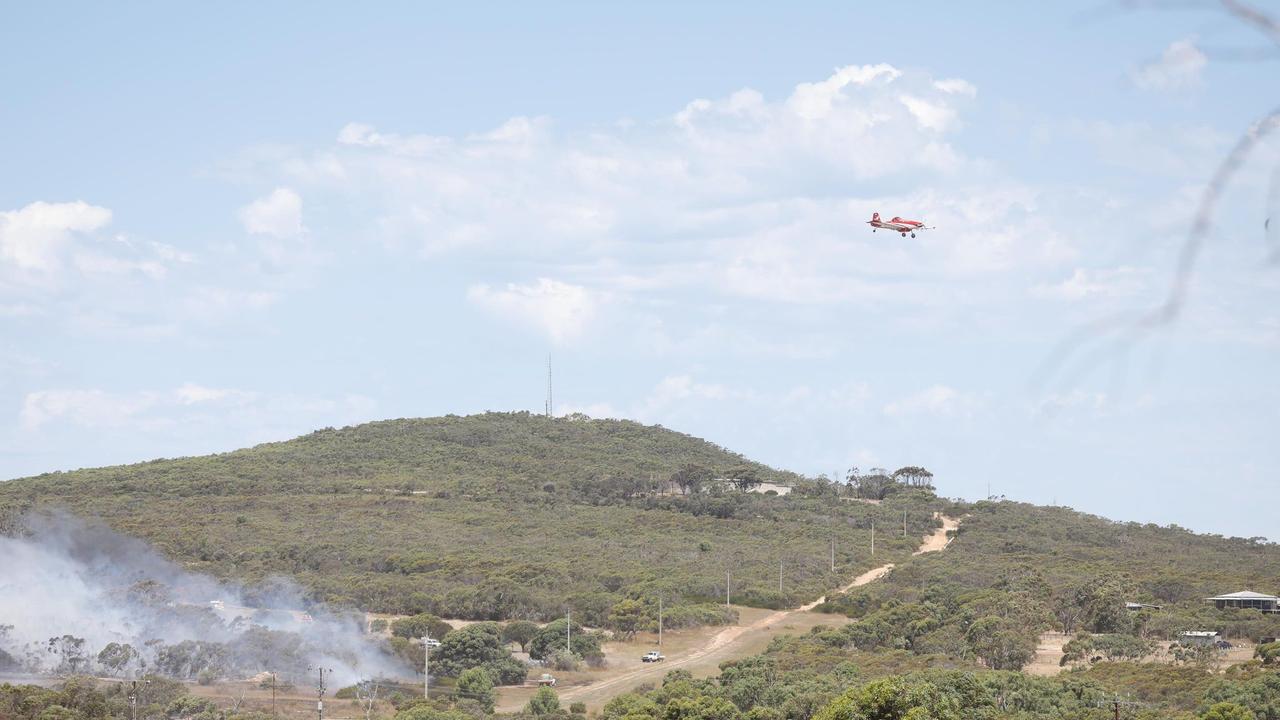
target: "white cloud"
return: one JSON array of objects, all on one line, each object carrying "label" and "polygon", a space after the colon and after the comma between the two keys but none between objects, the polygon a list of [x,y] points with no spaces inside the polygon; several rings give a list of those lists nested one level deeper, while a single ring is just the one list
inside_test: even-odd
[{"label": "white cloud", "polygon": [[113,433],[147,433],[160,437],[185,436],[196,438],[211,428],[237,427],[254,441],[282,437],[326,424],[343,424],[370,419],[375,409],[373,401],[360,395],[325,398],[264,394],[235,389],[219,388],[189,382],[171,390],[144,390],[132,392],[115,392],[99,389],[53,389],[30,392],[25,395],[19,417],[20,425],[29,433],[47,432],[59,427],[71,427]]},{"label": "white cloud", "polygon": [[844,91],[848,86],[864,86],[877,81],[891,82],[901,76],[901,72],[892,66],[885,64],[878,65],[850,66],[836,69],[833,75],[822,81],[797,85],[788,101],[788,106],[796,115],[807,120],[819,120],[829,116],[834,106],[848,97]]},{"label": "white cloud", "polygon": [[935,81],[932,86],[945,93],[973,98],[977,96],[977,88],[966,80],[954,78]]},{"label": "white cloud", "polygon": [[944,417],[965,417],[970,415],[976,410],[980,403],[974,395],[962,392],[943,384],[937,384],[908,396],[886,404],[883,409],[884,414],[894,417],[903,417],[921,415]]},{"label": "white cloud", "polygon": [[34,430],[54,421],[64,421],[88,428],[118,427],[128,423],[135,416],[153,406],[158,398],[153,394],[119,395],[100,390],[47,390],[28,393],[24,399],[19,419],[25,428]]},{"label": "white cloud", "polygon": [[188,382],[184,384],[174,391],[174,395],[179,403],[185,405],[193,405],[218,402],[231,399],[239,401],[252,400],[253,394],[231,389],[214,388]]},{"label": "white cloud", "polygon": [[956,117],[956,111],[944,103],[930,101],[905,94],[899,97],[900,102],[909,110],[921,128],[937,131],[946,131]]},{"label": "white cloud", "polygon": [[36,201],[18,210],[0,212],[0,261],[10,263],[20,270],[50,273],[61,268],[63,250],[70,241],[71,234],[89,232],[102,228],[111,221],[111,210],[80,201],[65,203],[52,203]]},{"label": "white cloud", "polygon": [[1041,283],[1031,289],[1032,294],[1038,297],[1062,300],[1075,301],[1096,298],[1112,299],[1133,297],[1144,289],[1146,279],[1150,273],[1145,270],[1128,267],[1093,270],[1082,268],[1076,268],[1070,277],[1056,283]]},{"label": "white cloud", "polygon": [[301,234],[305,229],[302,223],[302,200],[298,193],[287,187],[278,187],[267,196],[259,199],[242,208],[239,212],[240,219],[247,232],[254,234],[263,234],[279,238],[290,238]]},{"label": "white cloud", "polygon": [[524,285],[512,283],[502,288],[494,288],[483,284],[471,286],[466,297],[473,303],[495,314],[519,323],[532,325],[548,335],[552,341],[559,343],[573,340],[581,334],[594,317],[602,298],[586,288],[548,278],[539,278],[535,283]]},{"label": "white cloud", "polygon": [[1207,64],[1209,58],[1197,47],[1195,38],[1188,38],[1172,42],[1163,52],[1160,59],[1144,66],[1133,73],[1133,81],[1138,87],[1149,90],[1180,90],[1200,86],[1203,71]]}]

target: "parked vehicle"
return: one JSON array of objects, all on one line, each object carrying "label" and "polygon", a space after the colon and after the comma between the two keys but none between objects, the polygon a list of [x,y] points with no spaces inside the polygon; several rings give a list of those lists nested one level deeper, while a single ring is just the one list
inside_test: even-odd
[{"label": "parked vehicle", "polygon": [[441,647],[441,641],[434,638],[428,638],[425,642],[426,646],[433,649]]},{"label": "parked vehicle", "polygon": [[660,651],[650,651],[642,656],[642,662],[648,663],[655,662],[661,662],[666,658]]},{"label": "parked vehicle", "polygon": [[538,681],[539,686],[555,687],[557,682],[555,677],[550,674],[545,673],[541,675]]}]

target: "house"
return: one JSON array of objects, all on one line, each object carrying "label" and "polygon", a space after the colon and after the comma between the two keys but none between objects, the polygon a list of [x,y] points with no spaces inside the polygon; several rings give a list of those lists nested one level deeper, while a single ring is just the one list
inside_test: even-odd
[{"label": "house", "polygon": [[1178,633],[1178,642],[1184,645],[1215,645],[1219,638],[1219,633],[1215,631],[1184,631]]},{"label": "house", "polygon": [[1242,591],[1206,599],[1213,602],[1218,609],[1256,609],[1266,613],[1275,613],[1280,612],[1280,597],[1249,591]]}]

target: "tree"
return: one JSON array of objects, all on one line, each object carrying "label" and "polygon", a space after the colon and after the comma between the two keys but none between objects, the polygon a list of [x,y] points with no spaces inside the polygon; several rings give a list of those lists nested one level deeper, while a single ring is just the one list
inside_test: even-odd
[{"label": "tree", "polygon": [[98,653],[97,658],[99,665],[105,668],[113,675],[120,675],[133,663],[140,659],[140,654],[132,645],[113,642],[107,645]]},{"label": "tree", "polygon": [[473,624],[452,632],[445,636],[439,648],[433,651],[433,659],[439,657],[433,665],[442,675],[456,677],[466,670],[488,665],[511,657],[510,652],[501,640],[500,631],[495,624],[486,622]]},{"label": "tree", "polygon": [[1280,642],[1272,642],[1257,646],[1255,650],[1255,657],[1259,659],[1265,667],[1280,663]]},{"label": "tree", "polygon": [[856,497],[871,499],[883,499],[896,487],[896,482],[888,475],[886,470],[879,468],[873,468],[865,474],[861,473],[857,467],[852,467],[846,477],[847,483]]},{"label": "tree", "polygon": [[922,467],[916,466],[906,466],[894,471],[891,477],[897,482],[904,483],[913,487],[918,487],[931,488],[933,475],[930,471]]},{"label": "tree", "polygon": [[50,638],[47,643],[47,651],[58,658],[57,671],[75,674],[87,669],[90,661],[85,653],[85,640],[68,634],[58,637]]},{"label": "tree", "polygon": [[466,670],[458,676],[457,685],[457,694],[466,699],[475,701],[487,714],[493,714],[496,697],[493,680],[487,671],[479,667]]},{"label": "tree", "polygon": [[533,622],[521,620],[506,623],[502,631],[501,638],[504,643],[515,643],[519,645],[522,652],[526,652],[530,642],[539,631],[539,626]]},{"label": "tree", "polygon": [[595,663],[603,655],[597,635],[584,632],[580,625],[574,623],[569,634],[570,647],[566,648],[566,620],[558,619],[543,627],[529,644],[529,654],[532,659],[541,660],[549,656],[557,649],[567,649],[573,654]]},{"label": "tree", "polygon": [[1019,670],[1034,658],[1036,647],[1035,640],[1026,633],[1010,628],[1003,618],[992,616],[975,621],[970,627],[967,633],[968,640],[974,652],[988,667],[998,670]]},{"label": "tree", "polygon": [[558,696],[550,687],[541,686],[530,699],[524,709],[524,713],[538,716],[552,714],[559,710],[560,706]]},{"label": "tree", "polygon": [[1232,702],[1220,702],[1213,705],[1200,716],[1201,720],[1255,720],[1255,714],[1247,708]]},{"label": "tree", "polygon": [[762,482],[759,478],[756,470],[748,466],[739,466],[725,473],[729,480],[739,491],[746,492],[755,487],[759,486]]},{"label": "tree", "polygon": [[410,617],[398,619],[391,623],[391,629],[393,636],[411,639],[418,639],[429,636],[434,639],[443,640],[452,630],[452,626],[435,615],[428,613],[420,613]]},{"label": "tree", "polygon": [[375,680],[365,680],[358,683],[355,687],[355,693],[356,699],[364,713],[366,720],[372,720],[378,697],[381,688],[379,683]]},{"label": "tree", "polygon": [[646,606],[638,600],[629,598],[620,601],[612,607],[608,619],[610,627],[621,634],[624,640],[633,639],[640,626],[647,618]]},{"label": "tree", "polygon": [[686,464],[671,475],[671,481],[679,487],[683,494],[696,493],[700,492],[705,483],[713,478],[713,473],[708,468],[695,464]]}]

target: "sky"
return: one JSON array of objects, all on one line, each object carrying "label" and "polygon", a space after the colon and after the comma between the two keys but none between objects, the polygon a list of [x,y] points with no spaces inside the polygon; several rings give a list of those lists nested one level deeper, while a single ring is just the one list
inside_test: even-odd
[{"label": "sky", "polygon": [[[1177,318],[1154,327],[1141,320],[1168,298],[1179,254],[1206,183],[1236,140],[1280,98],[1275,45],[1214,5],[1156,9],[1113,3],[586,3],[65,3],[9,4],[0,14],[0,478],[221,451],[376,419],[543,409],[548,354],[554,367],[555,413],[636,419],[696,435],[780,468],[841,478],[849,468],[927,466],[943,495],[973,499],[993,495],[1209,532],[1277,539],[1280,271],[1264,226],[1280,142],[1259,145],[1224,192]],[[868,227],[871,212],[921,219],[936,228],[907,238]]]}]

